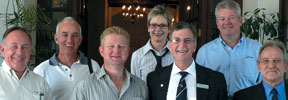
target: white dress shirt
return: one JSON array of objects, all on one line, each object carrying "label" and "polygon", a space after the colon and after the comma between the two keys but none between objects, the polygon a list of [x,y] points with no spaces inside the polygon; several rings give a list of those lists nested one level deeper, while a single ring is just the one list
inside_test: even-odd
[{"label": "white dress shirt", "polygon": [[9,66],[7,64],[4,60],[2,63],[2,65],[0,68],[0,100],[51,100],[51,97],[50,88],[46,81],[40,76],[31,71],[27,68],[21,78],[19,79],[14,70]]},{"label": "white dress shirt", "polygon": [[[187,76],[184,78],[186,82],[187,92],[187,100],[196,100],[196,75],[195,64],[194,59],[192,63],[186,70],[183,71],[187,72],[188,72]],[[175,100],[176,98],[177,90],[179,82],[181,78],[181,75],[178,73],[182,71],[182,70],[177,67],[175,63],[173,63],[173,65],[170,77],[169,85],[168,87],[167,100]]]},{"label": "white dress shirt", "polygon": [[[167,51],[165,50],[169,50],[168,44],[168,40],[166,46],[159,52],[153,49],[152,44],[151,46],[150,39],[145,45],[134,52],[132,53],[131,62],[131,74],[135,75],[140,78],[146,82],[147,75],[151,72],[154,71],[157,64],[156,58],[155,57],[151,51],[152,49],[155,53],[155,54],[159,56],[164,54]],[[162,59],[162,67],[168,66],[169,65],[173,63],[173,56],[171,52],[169,51]]]}]

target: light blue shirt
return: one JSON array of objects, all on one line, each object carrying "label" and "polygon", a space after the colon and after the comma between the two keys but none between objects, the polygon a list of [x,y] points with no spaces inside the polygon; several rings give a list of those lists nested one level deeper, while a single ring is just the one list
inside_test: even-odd
[{"label": "light blue shirt", "polygon": [[[277,98],[278,96],[278,100],[286,100],[286,98],[285,85],[284,81],[277,86],[274,88],[278,91]],[[273,94],[271,91],[273,88],[273,87],[269,85],[264,82],[262,82],[265,92],[266,98],[266,100],[272,100]]]},{"label": "light blue shirt", "polygon": [[227,45],[226,44],[221,38],[220,36],[214,40],[202,46],[199,50],[196,59],[196,63],[199,63],[198,64],[219,72],[223,73],[225,77],[227,85],[228,98],[232,98],[234,93],[241,89],[243,89],[251,86],[261,82],[261,75],[258,70],[256,60],[257,62],[258,53],[260,49],[261,45],[260,43],[254,40],[247,38],[246,38],[243,33],[242,36],[240,40],[235,46],[233,49]]}]

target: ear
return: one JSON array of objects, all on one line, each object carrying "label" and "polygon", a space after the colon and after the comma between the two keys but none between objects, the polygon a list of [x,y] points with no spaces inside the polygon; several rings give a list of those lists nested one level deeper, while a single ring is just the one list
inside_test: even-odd
[{"label": "ear", "polygon": [[5,48],[3,44],[0,44],[1,55],[4,56],[2,55],[6,53],[4,53]]},{"label": "ear", "polygon": [[256,62],[257,64],[258,71],[260,72],[261,67],[260,63]]},{"label": "ear", "polygon": [[287,72],[288,68],[288,61],[286,61],[285,65],[284,63],[285,68],[285,72]]},{"label": "ear", "polygon": [[56,43],[57,45],[58,43],[58,38],[55,32],[54,37],[54,39]]},{"label": "ear", "polygon": [[99,52],[102,57],[103,57],[104,53],[103,54],[104,50],[100,45],[99,47]]}]

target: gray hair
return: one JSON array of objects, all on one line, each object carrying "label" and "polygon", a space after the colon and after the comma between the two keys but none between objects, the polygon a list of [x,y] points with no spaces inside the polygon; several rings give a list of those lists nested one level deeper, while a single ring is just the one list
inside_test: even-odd
[{"label": "gray hair", "polygon": [[59,31],[59,27],[62,22],[67,21],[73,21],[74,22],[79,26],[80,30],[80,36],[82,36],[82,32],[80,24],[72,17],[69,16],[64,18],[59,22],[58,23],[56,27],[56,35],[59,36],[59,32],[57,31]]},{"label": "gray hair", "polygon": [[151,10],[148,14],[147,19],[147,25],[149,25],[152,18],[156,16],[160,15],[166,18],[168,22],[168,26],[170,26],[172,22],[172,15],[169,7],[166,6],[166,7],[163,5],[157,5],[152,9]]},{"label": "gray hair", "polygon": [[193,35],[194,39],[193,37],[193,42],[197,42],[197,32],[195,28],[191,25],[185,22],[178,22],[178,24],[177,22],[171,30],[169,36],[169,40],[173,40],[172,39],[173,32],[178,30],[185,29],[190,29],[192,31]]},{"label": "gray hair", "polygon": [[228,0],[223,0],[225,1],[221,1],[221,2],[217,4],[215,11],[216,20],[217,22],[218,15],[218,11],[221,9],[226,9],[224,8],[233,9],[234,8],[237,12],[239,18],[241,18],[241,9],[238,3],[234,1],[230,0],[232,1]]},{"label": "gray hair", "polygon": [[260,63],[261,58],[261,54],[265,48],[269,47],[278,48],[283,52],[284,59],[284,63],[286,63],[287,62],[286,49],[285,45],[281,42],[275,41],[269,41],[265,43],[264,43],[260,49],[259,54],[257,61],[257,63]]},{"label": "gray hair", "polygon": [[9,28],[4,32],[4,34],[2,39],[2,43],[5,47],[6,43],[5,42],[6,38],[12,31],[19,30],[23,31],[28,37],[30,42],[31,47],[32,45],[31,35],[29,34],[28,33],[27,29],[23,27],[19,26],[14,26]]}]

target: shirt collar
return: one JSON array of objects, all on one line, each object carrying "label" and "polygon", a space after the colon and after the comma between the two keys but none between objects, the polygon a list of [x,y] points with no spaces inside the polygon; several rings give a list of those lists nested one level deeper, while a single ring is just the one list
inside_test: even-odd
[{"label": "shirt collar", "polygon": [[[285,93],[285,85],[284,81],[280,83],[280,84],[275,87],[275,88],[278,92],[278,95],[281,97],[286,94],[282,94]],[[271,94],[271,90],[274,88],[263,81],[262,83],[264,88],[266,97],[267,97]]]},{"label": "shirt collar", "polygon": [[[103,64],[96,76],[97,81],[99,79],[101,79],[99,78],[106,76],[104,75],[108,75],[105,70],[104,66]],[[129,82],[131,78],[132,78],[129,72],[125,69],[124,69],[126,77],[125,81],[127,79]]]},{"label": "shirt collar", "polygon": [[[11,76],[9,77],[14,76],[18,78],[18,76],[17,76],[15,71],[7,64],[5,60],[3,60],[2,65],[3,70],[9,74],[7,75]],[[29,70],[27,66],[25,70],[25,71],[22,76],[23,77],[27,74],[25,73],[29,73]]]},{"label": "shirt collar", "polygon": [[[195,74],[196,70],[195,72],[195,62],[193,58],[193,61],[191,65],[185,70],[184,71],[189,73],[190,74]],[[173,65],[171,75],[175,75],[182,71],[183,70],[179,69],[175,63],[174,61]]]},{"label": "shirt collar", "polygon": [[[79,59],[76,63],[86,64],[87,66],[88,62],[88,58],[83,55],[85,54],[80,51],[77,51],[77,53],[80,57],[80,61]],[[53,54],[53,55],[49,60],[49,64],[54,66],[59,65],[59,60],[58,62],[57,57],[59,53],[60,52],[57,52]]]},{"label": "shirt collar", "polygon": [[[237,44],[236,46],[239,45],[243,44],[241,43],[244,42],[245,38],[244,40],[245,37],[245,34],[243,33],[241,33],[241,38]],[[218,38],[220,42],[223,46],[228,46],[222,38],[220,33],[219,35],[219,38]]]},{"label": "shirt collar", "polygon": [[[146,44],[145,43],[144,50],[144,55],[145,55],[151,50],[157,51],[152,47],[151,43],[151,39],[150,38]],[[169,48],[168,42],[169,42],[167,39],[166,46],[164,48],[163,47],[161,51],[167,48],[168,50]]]}]

